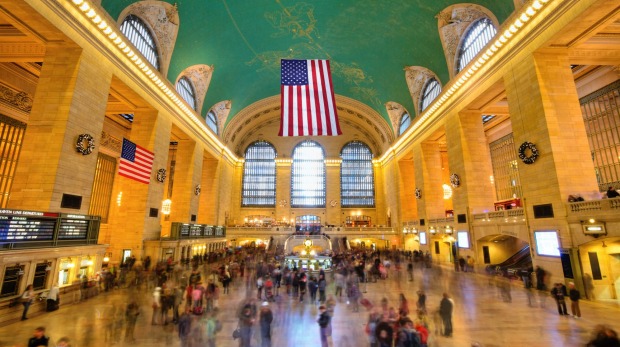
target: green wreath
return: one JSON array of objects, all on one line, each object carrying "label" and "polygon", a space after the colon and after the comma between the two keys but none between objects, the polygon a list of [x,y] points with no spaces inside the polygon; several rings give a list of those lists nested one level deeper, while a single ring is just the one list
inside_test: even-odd
[{"label": "green wreath", "polygon": [[[535,162],[539,155],[539,153],[536,147],[533,143],[529,142],[525,141],[527,142],[522,143],[518,150],[519,156],[520,159],[526,164],[532,164]],[[530,154],[528,155],[526,150],[530,150]]]},{"label": "green wreath", "polygon": [[92,152],[95,148],[95,142],[93,137],[89,134],[80,134],[77,139],[76,146],[76,150],[83,155],[88,155],[92,153]]}]

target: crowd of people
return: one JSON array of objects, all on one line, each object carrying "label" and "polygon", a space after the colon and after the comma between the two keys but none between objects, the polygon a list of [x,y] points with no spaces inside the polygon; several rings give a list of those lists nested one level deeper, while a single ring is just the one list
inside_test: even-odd
[{"label": "crowd of people", "polygon": [[[279,314],[272,308],[279,303],[286,302],[290,305],[313,305],[317,309],[316,328],[322,347],[332,346],[332,324],[337,304],[346,302],[346,309],[353,315],[366,314],[367,318],[363,328],[370,347],[397,347],[426,346],[439,336],[450,338],[454,332],[452,320],[456,305],[450,292],[435,293],[442,298],[429,306],[424,286],[429,277],[441,277],[441,267],[429,271],[433,266],[429,253],[416,252],[359,250],[334,254],[331,271],[312,271],[302,268],[284,266],[276,255],[259,248],[245,248],[237,251],[223,253],[215,257],[194,258],[189,263],[162,261],[152,267],[144,261],[135,262],[120,269],[109,270],[100,275],[98,286],[103,290],[122,290],[129,286],[135,294],[125,304],[113,303],[104,314],[104,336],[106,345],[134,343],[136,339],[134,333],[138,319],[149,319],[152,324],[170,332],[167,346],[174,341],[171,337],[176,336],[182,347],[217,346],[223,325],[220,315],[220,299],[234,290],[246,292],[236,311],[237,324],[232,334],[239,347],[252,347],[257,340],[262,347],[271,347],[273,343],[273,323]],[[408,287],[417,286],[416,298],[407,298],[407,292],[399,293],[397,303],[384,297],[373,302],[365,295],[370,283],[394,278],[399,281],[406,268],[407,276],[402,281],[414,281]],[[568,289],[562,284],[555,284],[550,293],[558,305],[560,315],[568,315],[564,297],[571,299],[571,312],[576,318],[581,317],[579,305],[579,292],[572,283]],[[610,327],[599,327],[587,346],[619,346],[616,333]],[[27,346],[49,346],[52,340],[46,336],[44,327],[38,327]],[[473,266],[466,260],[458,263],[461,271],[473,271]],[[64,337],[57,341],[57,346],[70,346],[69,338]],[[422,278],[415,280],[415,272],[421,273]],[[151,309],[145,309],[145,303],[150,303]],[[148,293],[149,300],[144,300],[144,293]]]}]

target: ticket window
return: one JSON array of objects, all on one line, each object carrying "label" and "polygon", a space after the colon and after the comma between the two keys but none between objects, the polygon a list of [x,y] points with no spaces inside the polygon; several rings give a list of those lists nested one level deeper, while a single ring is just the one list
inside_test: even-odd
[{"label": "ticket window", "polygon": [[72,271],[75,265],[71,259],[70,258],[61,261],[59,273],[58,282],[60,286],[67,285],[71,284],[72,279],[71,276]]}]

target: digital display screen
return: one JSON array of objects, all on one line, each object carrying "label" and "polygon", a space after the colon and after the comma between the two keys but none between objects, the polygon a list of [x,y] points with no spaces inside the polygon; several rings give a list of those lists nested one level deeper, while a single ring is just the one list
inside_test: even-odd
[{"label": "digital display screen", "polygon": [[426,233],[427,232],[420,232],[419,235],[420,244],[425,245],[427,244]]},{"label": "digital display screen", "polygon": [[204,226],[197,224],[192,224],[191,226],[190,224],[190,229],[189,233],[190,237],[197,236],[202,236],[202,227]]},{"label": "digital display screen", "polygon": [[206,226],[205,227],[205,236],[210,236],[214,235],[214,227],[209,225],[208,225]]},{"label": "digital display screen", "polygon": [[536,245],[536,250],[539,255],[550,256],[554,256],[559,257],[560,253],[559,246],[560,248],[558,237],[556,231],[535,231],[534,233]]},{"label": "digital display screen", "polygon": [[81,219],[66,219],[62,218],[60,224],[58,235],[58,239],[86,239],[87,237],[89,226],[89,220]]},{"label": "digital display screen", "polygon": [[18,241],[30,241],[53,240],[57,218],[37,218],[22,216],[12,216],[0,215],[0,242],[7,241],[15,242]]},{"label": "digital display screen", "polygon": [[182,224],[180,228],[180,235],[183,236],[188,237],[190,234],[190,225],[188,224]]},{"label": "digital display screen", "polygon": [[458,231],[457,234],[457,243],[459,248],[470,248],[469,238],[468,233],[467,231]]}]

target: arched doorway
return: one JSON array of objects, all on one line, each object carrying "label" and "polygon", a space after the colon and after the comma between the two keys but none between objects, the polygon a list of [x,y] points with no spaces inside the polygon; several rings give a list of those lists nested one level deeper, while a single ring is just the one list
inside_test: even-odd
[{"label": "arched doorway", "polygon": [[532,260],[530,247],[529,243],[516,237],[503,234],[494,234],[480,238],[477,242],[477,254],[478,263],[484,266],[487,272],[501,274],[504,276],[514,278],[521,278],[519,272],[532,268]]}]

